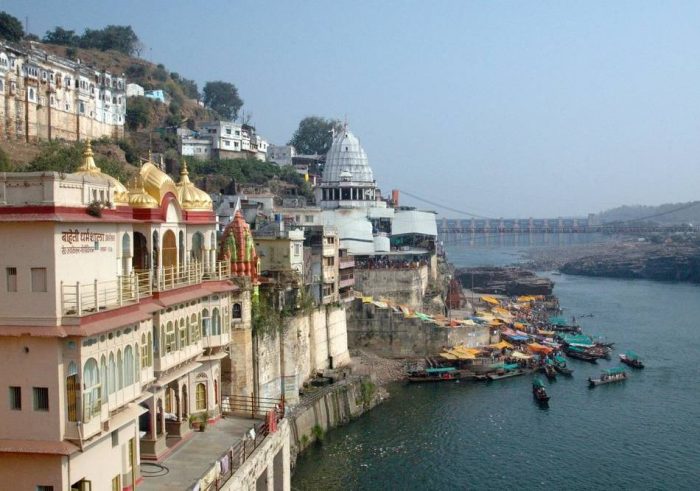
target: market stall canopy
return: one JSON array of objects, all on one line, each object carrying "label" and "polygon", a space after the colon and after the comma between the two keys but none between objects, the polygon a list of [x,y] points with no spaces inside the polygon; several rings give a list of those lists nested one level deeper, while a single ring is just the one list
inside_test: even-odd
[{"label": "market stall canopy", "polygon": [[483,301],[492,305],[500,305],[500,301],[495,298],[491,296],[486,295],[482,295],[481,298]]},{"label": "market stall canopy", "polygon": [[531,352],[541,354],[546,354],[544,355],[550,354],[553,350],[553,348],[539,344],[540,343],[530,343],[532,344],[528,344],[528,348]]}]

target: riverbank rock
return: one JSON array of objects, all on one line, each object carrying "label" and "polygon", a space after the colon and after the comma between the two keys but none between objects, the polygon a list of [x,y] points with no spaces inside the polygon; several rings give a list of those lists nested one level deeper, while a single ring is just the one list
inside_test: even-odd
[{"label": "riverbank rock", "polygon": [[455,276],[465,288],[469,288],[475,292],[480,293],[501,294],[510,296],[525,295],[551,295],[554,284],[550,279],[537,276],[534,272],[518,267],[480,267],[478,268],[458,268],[455,272]]},{"label": "riverbank rock", "polygon": [[586,256],[568,261],[560,267],[561,272],[568,274],[604,277],[669,281],[676,281],[700,283],[700,247],[689,245],[673,245],[639,244],[631,246],[613,248],[605,253]]}]

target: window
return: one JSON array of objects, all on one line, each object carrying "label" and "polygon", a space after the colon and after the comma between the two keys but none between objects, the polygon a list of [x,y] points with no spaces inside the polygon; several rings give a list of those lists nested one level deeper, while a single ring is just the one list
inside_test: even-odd
[{"label": "window", "polygon": [[108,380],[107,385],[109,394],[113,394],[116,389],[116,367],[115,363],[114,354],[110,353],[109,357],[108,374]]},{"label": "window", "polygon": [[34,411],[48,411],[49,407],[48,388],[42,387],[33,387],[34,405]]},{"label": "window", "polygon": [[165,354],[175,351],[176,347],[176,342],[175,329],[172,322],[168,322],[167,327],[165,333]]},{"label": "window", "polygon": [[299,244],[294,244],[294,254],[295,256],[299,256],[301,251],[301,245]]},{"label": "window", "polygon": [[99,371],[97,362],[94,358],[90,358],[86,362],[83,368],[83,419],[87,422],[94,416],[99,414],[101,410],[101,387],[99,375]]},{"label": "window", "polygon": [[225,130],[227,135],[231,135],[232,131],[231,128],[226,128],[226,130]]},{"label": "window", "polygon": [[121,491],[121,477],[122,476],[118,475],[112,479],[112,483],[111,490],[114,491]]},{"label": "window", "polygon": [[78,422],[78,401],[80,388],[78,380],[78,369],[75,362],[71,361],[68,367],[66,379],[66,400],[68,421],[73,422]]},{"label": "window", "polygon": [[22,406],[21,397],[21,387],[17,386],[9,386],[9,392],[10,410],[21,410]]},{"label": "window", "polygon": [[6,268],[6,280],[7,288],[7,292],[17,292],[17,269],[14,267],[10,267]]},{"label": "window", "polygon": [[226,140],[227,141],[224,141],[225,146],[230,146],[230,141]]},{"label": "window", "polygon": [[198,383],[196,387],[196,410],[200,411],[202,410],[206,410],[207,406],[206,401],[206,387],[204,383]]},{"label": "window", "polygon": [[123,360],[121,350],[117,350],[117,389],[120,390],[124,387],[124,379]]},{"label": "window", "polygon": [[32,292],[47,292],[47,268],[31,268],[31,278]]},{"label": "window", "polygon": [[119,444],[119,437],[118,430],[117,432],[116,430],[111,433],[111,443],[113,448],[118,446]]},{"label": "window", "polygon": [[36,487],[36,491],[53,491],[54,489],[54,487],[49,485],[37,485]]},{"label": "window", "polygon": [[181,349],[187,346],[187,331],[188,331],[185,327],[184,323],[184,319],[180,319],[179,328],[179,345],[180,349]]},{"label": "window", "polygon": [[202,320],[202,335],[207,337],[210,333],[210,323],[211,319],[210,319],[208,310],[204,309],[201,314]]},{"label": "window", "polygon": [[134,371],[135,365],[133,353],[133,348],[130,346],[126,346],[124,353],[124,370],[125,374],[124,376],[125,382],[125,387],[133,384],[135,380],[134,377]]},{"label": "window", "polygon": [[142,367],[146,367],[149,366],[148,360],[149,348],[146,338],[146,334],[142,334],[141,341],[141,363]]},{"label": "window", "polygon": [[221,333],[221,319],[220,315],[219,310],[218,308],[214,308],[212,314],[212,335],[220,335]]},{"label": "window", "polygon": [[234,303],[233,307],[232,308],[232,315],[233,319],[241,319],[242,317],[242,308],[240,303]]},{"label": "window", "polygon": [[313,216],[311,215],[305,215],[304,220],[305,218],[305,223],[312,223],[313,221]]}]

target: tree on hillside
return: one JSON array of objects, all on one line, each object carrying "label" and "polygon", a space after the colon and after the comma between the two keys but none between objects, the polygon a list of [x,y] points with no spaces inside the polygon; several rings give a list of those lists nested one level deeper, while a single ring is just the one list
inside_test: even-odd
[{"label": "tree on hillside", "polygon": [[51,44],[73,47],[78,47],[80,40],[80,36],[76,34],[74,30],[67,30],[57,26],[53,31],[47,31],[42,41],[46,43]]},{"label": "tree on hillside", "polygon": [[127,126],[130,130],[134,131],[141,127],[145,127],[149,125],[151,121],[151,103],[147,98],[140,96],[129,98],[129,103],[127,106],[125,120]]},{"label": "tree on hillside", "polygon": [[238,116],[238,112],[243,105],[243,101],[239,96],[237,88],[231,83],[220,81],[211,81],[206,83],[203,90],[204,100],[205,104],[224,118],[231,120],[235,120]]},{"label": "tree on hillside", "polygon": [[4,11],[0,12],[0,38],[15,42],[21,41],[24,36],[24,31],[20,20]]},{"label": "tree on hillside", "polygon": [[132,55],[139,40],[131,26],[125,26],[109,25],[101,30],[86,29],[80,40],[80,47],[98,49],[103,51],[110,50],[115,50],[128,55]]},{"label": "tree on hillside", "polygon": [[303,154],[314,154],[323,155],[327,153],[331,146],[333,130],[338,131],[342,129],[342,123],[338,120],[324,118],[316,116],[310,116],[301,120],[297,129],[288,144],[294,146],[298,153]]}]

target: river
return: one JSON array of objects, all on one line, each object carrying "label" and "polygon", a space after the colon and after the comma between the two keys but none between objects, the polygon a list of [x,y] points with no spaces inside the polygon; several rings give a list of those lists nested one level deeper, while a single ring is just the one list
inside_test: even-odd
[{"label": "river", "polygon": [[[488,383],[461,383],[389,386],[393,398],[349,425],[327,433],[323,444],[314,446],[299,459],[292,484],[294,490],[476,489],[697,489],[700,476],[700,335],[700,289],[697,285],[556,275],[555,292],[567,316],[576,315],[585,333],[602,336],[616,343],[615,354],[628,349],[638,352],[647,365],[643,371],[631,371],[627,382],[588,389],[586,379],[606,367],[617,365],[615,359],[593,365],[575,360],[568,361],[575,372],[571,379],[560,377],[546,386],[551,398],[548,410],[539,408],[533,401],[529,376]],[[514,262],[529,245],[465,244],[447,246],[448,258],[458,266],[499,265]]]}]

